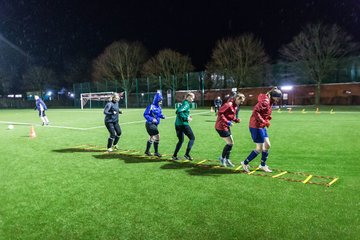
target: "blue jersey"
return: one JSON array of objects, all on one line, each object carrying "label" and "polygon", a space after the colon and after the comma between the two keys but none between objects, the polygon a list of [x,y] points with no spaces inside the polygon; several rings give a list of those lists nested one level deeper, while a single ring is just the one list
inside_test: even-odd
[{"label": "blue jersey", "polygon": [[[158,125],[160,122],[161,117],[163,119],[165,118],[162,113],[162,109],[159,103],[163,99],[161,93],[157,92],[155,96],[154,97],[152,104],[149,105],[145,110],[143,115],[146,120],[146,122],[151,123]],[[156,119],[156,122],[153,120]]]},{"label": "blue jersey", "polygon": [[41,98],[38,98],[36,101],[36,106],[37,110],[41,111],[42,110],[47,110],[47,106],[46,105]]}]

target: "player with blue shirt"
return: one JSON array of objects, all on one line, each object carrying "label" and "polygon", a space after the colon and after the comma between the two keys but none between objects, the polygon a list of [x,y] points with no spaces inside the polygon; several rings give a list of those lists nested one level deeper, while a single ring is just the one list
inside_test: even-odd
[{"label": "player with blue shirt", "polygon": [[49,123],[49,121],[47,117],[45,112],[47,109],[47,107],[43,100],[37,95],[35,95],[34,98],[36,102],[36,105],[35,110],[38,110],[39,114],[40,119],[41,117],[42,122],[42,126],[50,124]]},{"label": "player with blue shirt", "polygon": [[270,142],[268,134],[266,129],[270,126],[271,115],[272,111],[272,105],[278,102],[282,96],[282,92],[276,87],[275,87],[265,94],[260,94],[258,97],[258,103],[254,106],[252,114],[250,118],[249,129],[253,140],[256,145],[255,148],[241,164],[243,168],[246,172],[250,172],[249,166],[248,164],[261,153],[261,164],[258,168],[266,172],[272,172],[272,170],[266,165],[266,161],[268,157],[270,146]]},{"label": "player with blue shirt", "polygon": [[145,126],[147,131],[149,135],[149,139],[147,142],[146,146],[145,155],[152,156],[150,149],[151,145],[154,144],[154,156],[161,157],[161,155],[158,151],[158,147],[160,139],[160,134],[158,130],[158,126],[160,123],[160,119],[165,119],[165,117],[162,113],[162,109],[161,106],[163,98],[161,94],[158,91],[154,97],[152,104],[149,105],[145,110],[143,115],[146,120]]}]

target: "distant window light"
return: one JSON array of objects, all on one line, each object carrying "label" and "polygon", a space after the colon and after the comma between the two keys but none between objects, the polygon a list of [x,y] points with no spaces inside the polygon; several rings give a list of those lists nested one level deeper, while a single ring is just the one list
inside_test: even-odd
[{"label": "distant window light", "polygon": [[14,94],[10,94],[6,96],[9,98],[14,98]]},{"label": "distant window light", "polygon": [[282,85],[281,90],[286,91],[291,91],[293,88],[294,87],[289,85],[287,86],[283,86]]},{"label": "distant window light", "polygon": [[348,95],[352,93],[351,90],[344,90],[343,92],[344,94],[348,94]]},{"label": "distant window light", "polygon": [[313,96],[316,94],[312,91],[307,93],[309,94],[307,95]]},{"label": "distant window light", "polygon": [[15,98],[22,98],[22,94],[17,94],[16,93]]},{"label": "distant window light", "polygon": [[253,97],[253,94],[249,94],[249,97]]}]

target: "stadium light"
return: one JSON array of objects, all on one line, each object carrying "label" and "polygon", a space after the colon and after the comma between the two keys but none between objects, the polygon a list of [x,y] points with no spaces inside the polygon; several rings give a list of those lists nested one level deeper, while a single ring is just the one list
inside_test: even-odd
[{"label": "stadium light", "polygon": [[293,88],[293,86],[289,85],[285,86],[283,86],[282,85],[281,90],[286,91],[291,91]]}]

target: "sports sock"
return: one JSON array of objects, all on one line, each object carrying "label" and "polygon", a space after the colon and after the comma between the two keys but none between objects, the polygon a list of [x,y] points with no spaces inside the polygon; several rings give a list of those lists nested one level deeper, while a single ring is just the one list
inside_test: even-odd
[{"label": "sports sock", "polygon": [[114,138],[113,140],[113,138],[108,138],[107,149],[108,147],[108,149],[112,147],[113,143]]},{"label": "sports sock", "polygon": [[269,150],[264,150],[266,151],[262,151],[261,164],[261,166],[265,166],[266,165],[266,161],[268,157],[269,152],[267,151]]},{"label": "sports sock", "polygon": [[226,159],[229,159],[230,157],[230,155],[233,145],[228,145],[228,149],[226,155]]},{"label": "sports sock", "polygon": [[158,153],[158,149],[159,141],[154,141],[154,147],[155,153]]},{"label": "sports sock", "polygon": [[152,144],[152,142],[148,140],[146,145],[146,149],[145,152],[149,152],[150,148]]},{"label": "sports sock", "polygon": [[246,160],[244,160],[244,163],[247,164],[255,158],[256,158],[259,153],[260,152],[258,152],[255,150],[253,150],[248,156]]}]

